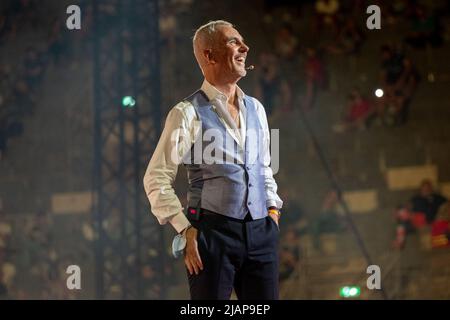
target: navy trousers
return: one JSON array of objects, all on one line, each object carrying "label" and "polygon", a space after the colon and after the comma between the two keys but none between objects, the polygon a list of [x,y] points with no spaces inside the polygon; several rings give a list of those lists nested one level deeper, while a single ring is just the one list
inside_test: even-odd
[{"label": "navy trousers", "polygon": [[252,220],[249,213],[244,221],[203,210],[199,220],[190,222],[198,231],[197,239],[199,252],[204,268],[200,270],[198,275],[190,275],[187,270],[191,299],[196,300],[207,300],[212,299],[229,300],[234,287],[238,300],[275,300],[279,298],[278,274],[278,253],[279,229],[274,220],[268,216],[262,219]]}]

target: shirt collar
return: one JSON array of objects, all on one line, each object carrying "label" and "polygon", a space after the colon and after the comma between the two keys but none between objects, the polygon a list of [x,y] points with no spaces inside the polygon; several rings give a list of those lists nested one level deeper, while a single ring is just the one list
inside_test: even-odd
[{"label": "shirt collar", "polygon": [[[201,87],[201,89],[207,96],[210,101],[217,99],[221,100],[225,102],[227,101],[227,96],[211,84],[205,79]],[[238,87],[240,86],[236,86],[236,93],[239,100],[243,100],[244,96],[244,95],[243,91]]]}]

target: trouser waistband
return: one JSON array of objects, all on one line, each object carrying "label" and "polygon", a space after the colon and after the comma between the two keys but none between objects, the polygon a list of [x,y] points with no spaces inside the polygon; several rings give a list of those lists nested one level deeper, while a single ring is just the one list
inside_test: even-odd
[{"label": "trouser waistband", "polygon": [[[232,217],[231,217],[202,208],[198,209],[196,209],[188,208],[188,219],[196,221],[200,220],[202,216],[210,216],[217,219],[222,219],[230,221],[239,222],[244,223],[242,222],[253,221],[253,219],[249,211],[248,210],[244,218],[245,219],[240,219]],[[191,210],[195,210],[194,214]],[[196,211],[199,210],[199,212]]]}]

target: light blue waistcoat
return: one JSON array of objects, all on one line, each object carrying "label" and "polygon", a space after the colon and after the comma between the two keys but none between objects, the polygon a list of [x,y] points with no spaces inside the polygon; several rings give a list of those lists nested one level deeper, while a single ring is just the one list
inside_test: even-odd
[{"label": "light blue waistcoat", "polygon": [[[244,95],[246,127],[246,136],[245,149],[243,150],[231,136],[226,129],[212,105],[203,91],[199,90],[186,99],[193,105],[201,123],[202,134],[197,136],[188,158],[182,159],[188,174],[189,187],[188,192],[188,207],[201,208],[234,218],[243,219],[249,211],[253,219],[263,218],[267,216],[265,187],[263,169],[263,153],[258,151],[263,147],[262,127],[257,114],[255,105],[250,97]],[[208,164],[203,157],[199,161],[194,154],[194,148],[201,151],[203,156],[205,150],[212,142],[216,151],[216,156],[222,154],[224,162]],[[218,143],[213,139],[205,139],[204,134],[209,129],[214,129],[215,134],[220,133],[222,141]],[[243,163],[238,161],[239,153],[243,154]],[[200,142],[200,147],[196,146]]]}]

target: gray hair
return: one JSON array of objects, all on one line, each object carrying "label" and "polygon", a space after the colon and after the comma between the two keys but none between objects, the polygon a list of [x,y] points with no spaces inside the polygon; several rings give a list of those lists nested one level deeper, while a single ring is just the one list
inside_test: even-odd
[{"label": "gray hair", "polygon": [[224,26],[228,26],[233,27],[233,24],[224,20],[214,20],[216,21],[211,21],[199,27],[195,32],[193,39],[193,46],[194,54],[196,57],[198,62],[200,63],[200,56],[198,50],[200,48],[205,48],[214,46],[215,36],[218,27]]}]

